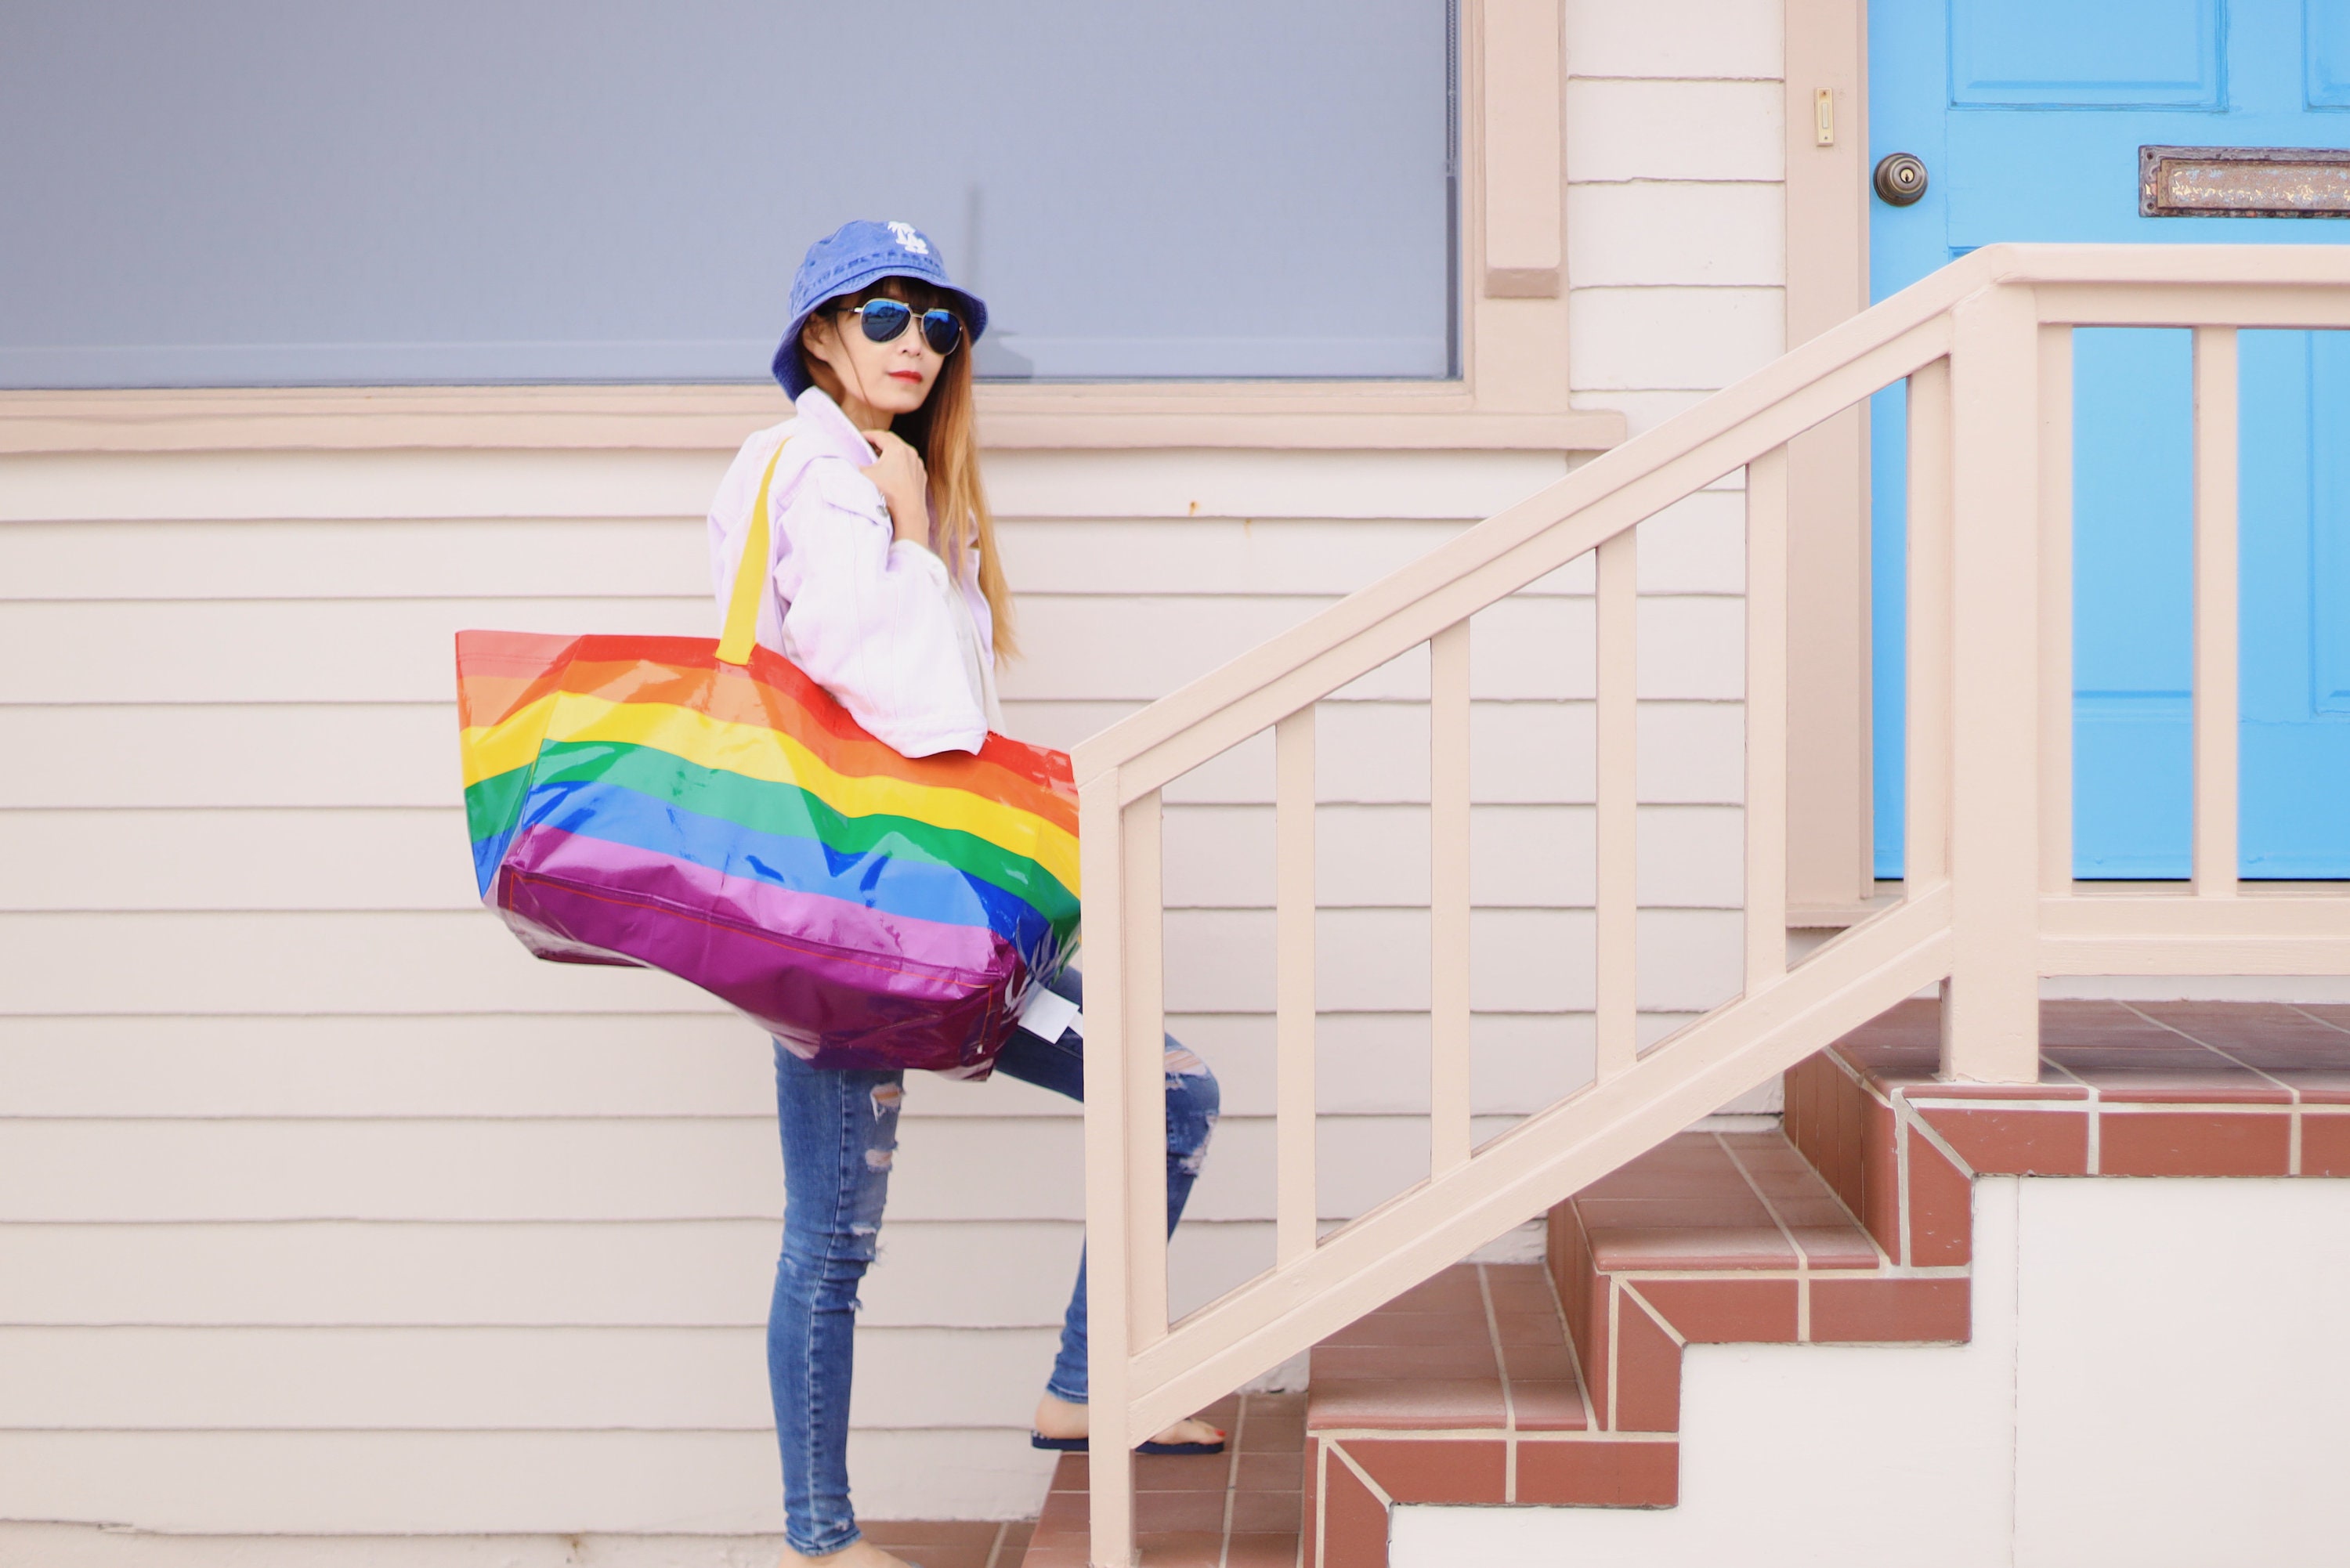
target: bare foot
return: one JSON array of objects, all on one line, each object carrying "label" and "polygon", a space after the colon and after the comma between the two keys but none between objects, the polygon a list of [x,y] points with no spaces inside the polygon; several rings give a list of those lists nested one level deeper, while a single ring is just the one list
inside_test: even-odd
[{"label": "bare foot", "polygon": [[[1088,1406],[1067,1402],[1047,1393],[1039,1402],[1035,1418],[1035,1430],[1043,1437],[1056,1438],[1084,1438],[1089,1434]],[[1212,1444],[1223,1442],[1226,1433],[1195,1417],[1178,1422],[1155,1436],[1151,1440],[1161,1444]]]},{"label": "bare foot", "polygon": [[865,1540],[861,1539],[837,1552],[813,1556],[800,1553],[785,1543],[779,1568],[795,1568],[804,1564],[817,1564],[827,1568],[912,1568],[904,1560]]}]

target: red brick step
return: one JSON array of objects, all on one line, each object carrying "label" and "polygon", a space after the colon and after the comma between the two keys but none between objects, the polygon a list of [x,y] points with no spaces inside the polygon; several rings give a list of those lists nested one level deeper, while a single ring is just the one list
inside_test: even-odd
[{"label": "red brick step", "polygon": [[[1232,1396],[1199,1414],[1229,1433],[1228,1452],[1220,1456],[1137,1456],[1137,1539],[1144,1568],[1294,1568],[1298,1559],[1305,1396],[1293,1393]],[[1089,1544],[1086,1455],[1072,1453],[1061,1457],[1024,1562],[1026,1568],[1085,1568]]]},{"label": "red brick step", "polygon": [[[1969,1334],[1971,1180],[1978,1175],[2350,1176],[2350,1008],[2257,1003],[2058,1002],[2043,1004],[2043,1081],[2022,1087],[1938,1082],[1940,1018],[1933,1002],[1900,1004],[1788,1073],[1783,1132],[1682,1134],[1586,1189],[1551,1212],[1547,1267],[1461,1264],[1423,1283],[1315,1347],[1310,1396],[1295,1406],[1264,1406],[1306,1487],[1289,1537],[1214,1537],[1174,1534],[1170,1502],[1141,1501],[1146,1564],[1295,1563],[1308,1568],[1382,1568],[1393,1502],[1669,1506],[1677,1501],[1681,1350],[1690,1343],[1924,1343],[1961,1341]],[[1066,1462],[1027,1560],[1042,1568],[1085,1560],[1082,1469]]]}]

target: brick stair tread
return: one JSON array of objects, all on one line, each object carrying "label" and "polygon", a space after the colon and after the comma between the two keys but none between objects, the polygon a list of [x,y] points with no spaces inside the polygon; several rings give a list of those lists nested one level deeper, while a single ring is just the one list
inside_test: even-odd
[{"label": "brick stair tread", "polygon": [[[2350,1006],[2262,1002],[2054,1001],[2042,1003],[2042,1081],[2027,1086],[1939,1082],[1939,1004],[1916,999],[1898,1005],[1789,1074],[1786,1128],[1848,1203],[1867,1191],[1866,1161],[1890,1159],[1900,1144],[1923,1146],[1960,1179],[1973,1175],[2350,1176]],[[1861,1217],[1882,1243],[1898,1215],[1865,1208]]]},{"label": "brick stair tread", "polygon": [[1902,1003],[1835,1044],[1835,1051],[1880,1088],[1929,1092],[1945,1098],[2036,1098],[2207,1105],[2350,1104],[2350,1007],[2262,1002],[2054,1001],[2042,1003],[2042,1083],[2022,1087],[1939,1083],[1939,1003],[1922,999]]},{"label": "brick stair tread", "polygon": [[1307,1428],[1576,1430],[1587,1425],[1587,1414],[1555,1297],[1541,1265],[1461,1265],[1446,1270],[1322,1342],[1313,1352]]},{"label": "brick stair tread", "polygon": [[1013,1568],[1022,1561],[1034,1527],[1029,1521],[859,1521],[864,1539],[925,1568]]},{"label": "brick stair tread", "polygon": [[1669,1500],[1676,1460],[1669,1444],[1644,1438],[1621,1443],[1592,1431],[1592,1414],[1550,1273],[1542,1264],[1468,1264],[1450,1268],[1320,1343],[1313,1351],[1305,1426],[1305,1564],[1383,1561],[1388,1504],[1394,1501],[1440,1503],[1599,1502],[1643,1505]]},{"label": "brick stair tread", "polygon": [[1699,1270],[1875,1269],[1884,1261],[1877,1248],[1828,1185],[1781,1134],[1768,1133],[1685,1133],[1668,1141],[1569,1199],[1589,1239],[1596,1265],[1604,1270]]},{"label": "brick stair tread", "polygon": [[[1305,1463],[1305,1395],[1296,1393],[1232,1395],[1198,1413],[1228,1432],[1231,1445],[1224,1455],[1136,1457],[1136,1522],[1142,1568],[1294,1568],[1298,1557]],[[1087,1456],[1074,1452],[1060,1457],[1023,1563],[1024,1568],[1086,1568],[1088,1542]]]}]

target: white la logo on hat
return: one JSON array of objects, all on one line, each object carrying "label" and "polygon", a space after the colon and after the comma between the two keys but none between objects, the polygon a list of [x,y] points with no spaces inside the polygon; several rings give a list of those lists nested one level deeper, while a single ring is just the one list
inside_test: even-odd
[{"label": "white la logo on hat", "polygon": [[910,223],[892,221],[886,225],[901,248],[914,254],[926,255],[930,254],[929,246],[919,233]]}]

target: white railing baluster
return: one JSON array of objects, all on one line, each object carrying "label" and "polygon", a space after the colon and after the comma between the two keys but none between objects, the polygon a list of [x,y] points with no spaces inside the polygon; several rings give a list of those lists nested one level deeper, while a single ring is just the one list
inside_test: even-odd
[{"label": "white railing baluster", "polygon": [[1471,1076],[1471,624],[1464,618],[1430,639],[1430,922],[1431,946],[1430,1173],[1438,1177],[1466,1164],[1471,1153],[1470,1082]]},{"label": "white railing baluster", "polygon": [[1161,796],[1154,790],[1124,808],[1126,923],[1124,930],[1124,1042],[1129,1117],[1128,1134],[1131,1291],[1127,1307],[1133,1350],[1142,1352],[1167,1334],[1166,1149],[1163,976],[1163,874]]},{"label": "white railing baluster", "polygon": [[1087,941],[1101,958],[1087,978],[1085,1140],[1089,1344],[1089,1562],[1097,1568],[1128,1568],[1134,1561],[1134,1496],[1130,1428],[1137,1389],[1129,1320],[1133,1251],[1158,1245],[1155,1229],[1132,1229],[1128,1149],[1134,1094],[1129,1091],[1126,1000],[1130,970],[1127,931],[1133,905],[1127,884],[1128,847],[1118,773],[1112,769],[1081,785],[1079,849]]},{"label": "white railing baluster", "polygon": [[1637,572],[1636,531],[1627,530],[1598,545],[1596,555],[1596,1075],[1602,1082],[1631,1067],[1637,1059]]},{"label": "white railing baluster", "polygon": [[1950,547],[1951,449],[1950,361],[1941,358],[1918,369],[1908,377],[1907,401],[1907,593],[1904,869],[1907,890],[1913,894],[1946,880],[1949,866],[1950,721]]},{"label": "white railing baluster", "polygon": [[1275,729],[1275,956],[1276,1261],[1284,1266],[1311,1252],[1316,1241],[1316,1036],[1315,933],[1316,908],[1315,710],[1309,706],[1280,721]]},{"label": "white railing baluster", "polygon": [[2069,895],[2073,880],[2073,754],[2074,711],[2072,564],[2073,551],[2073,327],[2064,325],[2043,325],[2039,330],[2039,458],[2040,795],[2041,890],[2043,895]]},{"label": "white railing baluster", "polygon": [[2198,898],[2235,898],[2239,873],[2239,771],[2238,337],[2235,327],[2204,326],[2193,329],[2194,474],[2193,889]]},{"label": "white railing baluster", "polygon": [[1786,971],[1787,715],[1787,451],[1782,446],[1749,463],[1746,475],[1745,893],[1744,991],[1751,996],[1776,982]]}]

